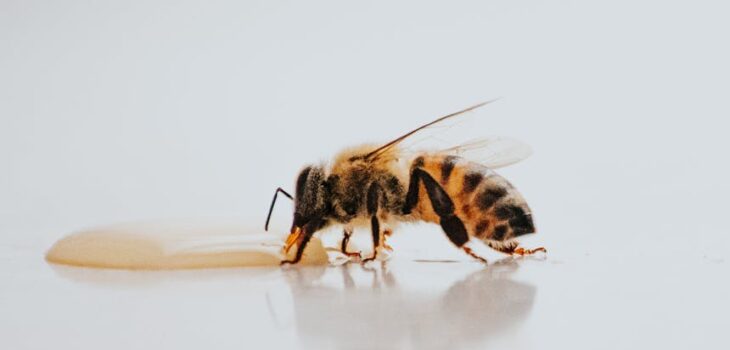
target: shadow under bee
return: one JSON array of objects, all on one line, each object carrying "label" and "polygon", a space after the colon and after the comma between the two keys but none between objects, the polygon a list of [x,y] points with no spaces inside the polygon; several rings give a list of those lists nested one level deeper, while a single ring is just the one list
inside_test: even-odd
[{"label": "shadow under bee", "polygon": [[[470,273],[463,274],[464,269],[452,268],[453,264],[418,264],[420,271],[416,278],[431,278],[430,286],[421,290],[405,288],[400,282],[409,282],[411,268],[398,276],[384,264],[380,268],[366,269],[349,264],[340,267],[291,269],[285,273],[291,287],[296,327],[302,342],[308,348],[366,349],[398,349],[402,348],[437,349],[452,347],[456,344],[465,345],[486,343],[491,338],[519,326],[527,317],[532,309],[537,287],[512,280],[508,277],[519,268],[518,262],[510,258]],[[331,281],[341,280],[333,285],[328,285],[327,280]]]}]

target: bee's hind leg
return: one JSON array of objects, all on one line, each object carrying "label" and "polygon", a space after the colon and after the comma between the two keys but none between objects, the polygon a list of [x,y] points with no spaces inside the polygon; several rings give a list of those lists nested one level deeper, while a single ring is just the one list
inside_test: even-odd
[{"label": "bee's hind leg", "polygon": [[486,264],[489,262],[484,258],[480,256],[473,252],[473,250],[469,247],[465,245],[463,247],[462,245],[462,250],[464,250],[467,254],[476,259]]},{"label": "bee's hind leg", "polygon": [[525,256],[534,254],[540,252],[547,253],[547,251],[544,247],[540,247],[532,249],[527,249],[519,246],[518,242],[511,242],[504,244],[499,245],[489,242],[488,244],[490,248],[508,255],[514,255]]},{"label": "bee's hind leg", "polygon": [[448,194],[438,182],[425,171],[419,168],[416,168],[412,170],[410,183],[403,212],[407,215],[414,208],[418,199],[419,183],[423,182],[434,210],[439,217],[441,226],[451,242],[469,255],[482,262],[487,263],[486,259],[476,254],[467,244],[469,237],[465,226],[462,220],[455,215],[455,207],[453,201]]},{"label": "bee's hind leg", "polygon": [[512,254],[516,254],[522,256],[531,255],[536,253],[539,252],[547,253],[547,252],[546,248],[542,247],[540,247],[532,249],[527,249],[520,247],[516,247]]},{"label": "bee's hind leg", "polygon": [[345,227],[343,231],[344,236],[342,241],[341,244],[341,252],[347,256],[350,257],[356,257],[361,258],[361,252],[348,252],[347,250],[347,246],[349,242],[350,238],[353,233],[353,228],[351,227]]}]

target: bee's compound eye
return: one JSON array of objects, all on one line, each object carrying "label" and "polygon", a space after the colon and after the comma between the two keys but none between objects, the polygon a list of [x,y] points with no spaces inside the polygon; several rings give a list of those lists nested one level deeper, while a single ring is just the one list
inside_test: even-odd
[{"label": "bee's compound eye", "polygon": [[326,211],[329,194],[330,192],[327,190],[325,173],[323,167],[306,167],[300,174],[297,180],[297,185],[295,203],[295,212],[299,214],[304,219],[311,219],[322,215]]},{"label": "bee's compound eye", "polygon": [[305,195],[304,194],[305,189],[309,176],[310,171],[311,173],[312,167],[306,167],[299,173],[296,184],[296,190],[295,194],[297,199],[301,198]]}]

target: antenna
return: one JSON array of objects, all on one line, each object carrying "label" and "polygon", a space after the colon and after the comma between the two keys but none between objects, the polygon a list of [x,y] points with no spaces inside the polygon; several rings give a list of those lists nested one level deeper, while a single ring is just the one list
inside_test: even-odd
[{"label": "antenna", "polygon": [[271,203],[269,211],[267,217],[265,225],[265,231],[268,231],[268,228],[272,213],[279,193],[281,192],[282,193],[291,200],[293,200],[293,197],[288,193],[280,187],[276,189],[275,194]]}]

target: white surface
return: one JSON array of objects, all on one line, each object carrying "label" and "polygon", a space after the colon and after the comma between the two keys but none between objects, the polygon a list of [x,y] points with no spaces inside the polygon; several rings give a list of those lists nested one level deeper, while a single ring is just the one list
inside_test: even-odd
[{"label": "white surface", "polygon": [[[719,1],[510,1],[427,3],[421,1],[348,5],[342,3],[142,1],[112,3],[4,0],[0,4],[0,340],[1,348],[199,348],[213,343],[218,348],[241,348],[251,342],[304,349],[323,342],[337,348],[351,338],[438,347],[447,335],[451,345],[536,348],[722,347],[729,305],[727,200],[730,196],[730,167],[727,160],[730,81],[727,4]],[[444,237],[432,226],[408,229],[392,240],[399,253],[390,267],[401,288],[375,288],[359,266],[351,266],[359,290],[343,290],[338,268],[321,272],[305,270],[301,283],[282,270],[236,270],[149,274],[52,268],[42,261],[44,251],[63,234],[90,226],[157,218],[234,217],[255,225],[262,222],[276,186],[290,188],[299,167],[329,157],[341,147],[355,143],[386,140],[422,122],[498,95],[505,98],[478,113],[485,133],[516,137],[531,144],[536,153],[527,161],[500,171],[520,189],[532,206],[540,233],[526,241],[527,246],[545,245],[551,251],[547,260],[519,262],[514,272],[496,278],[473,263],[423,264],[408,262],[415,256],[457,256]],[[290,226],[290,206],[281,202],[273,219],[279,231]],[[519,311],[510,317],[511,304],[490,297],[519,294]],[[276,318],[267,310],[266,293],[273,295]]]},{"label": "white surface", "polygon": [[184,348],[216,347],[224,350],[257,347],[331,349],[400,348],[439,349],[454,346],[461,348],[589,348],[602,349],[631,348],[716,348],[723,342],[727,304],[726,262],[700,257],[685,258],[625,256],[622,251],[610,254],[559,254],[546,260],[507,260],[487,268],[476,262],[416,263],[394,258],[384,269],[376,265],[371,272],[353,263],[343,267],[279,269],[263,268],[160,272],[96,270],[47,265],[30,253],[14,251],[3,255],[2,341],[16,349],[56,347],[89,349]]}]

